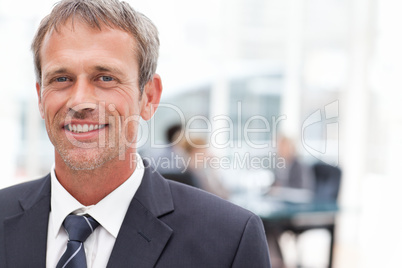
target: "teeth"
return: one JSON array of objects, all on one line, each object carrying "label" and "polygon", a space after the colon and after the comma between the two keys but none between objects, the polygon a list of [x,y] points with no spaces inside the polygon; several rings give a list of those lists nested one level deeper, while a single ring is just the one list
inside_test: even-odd
[{"label": "teeth", "polygon": [[96,125],[90,124],[91,125],[86,124],[82,125],[78,124],[71,125],[73,124],[69,124],[65,126],[65,129],[72,132],[79,133],[83,133],[88,132],[90,131],[104,128],[105,126],[104,124],[100,125]]}]

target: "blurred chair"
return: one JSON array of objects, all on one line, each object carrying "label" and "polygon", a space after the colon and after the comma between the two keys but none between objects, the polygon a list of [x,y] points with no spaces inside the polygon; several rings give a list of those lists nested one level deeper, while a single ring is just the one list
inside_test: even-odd
[{"label": "blurred chair", "polygon": [[318,163],[313,166],[313,171],[315,178],[315,183],[314,198],[315,202],[332,202],[336,203],[337,201],[339,191],[340,187],[341,175],[341,170],[337,167],[322,163]]},{"label": "blurred chair", "polygon": [[[317,163],[312,166],[315,179],[314,200],[311,205],[315,206],[317,210],[324,211],[328,208],[328,211],[333,211],[337,209],[337,200],[339,192],[341,179],[341,170],[337,167],[322,163]],[[296,240],[301,233],[313,229],[327,229],[330,233],[331,239],[330,244],[329,267],[332,267],[334,241],[335,221],[335,217],[334,213],[330,213],[327,215],[312,215],[307,218],[297,218],[293,220],[291,226],[287,229],[296,235]]]}]

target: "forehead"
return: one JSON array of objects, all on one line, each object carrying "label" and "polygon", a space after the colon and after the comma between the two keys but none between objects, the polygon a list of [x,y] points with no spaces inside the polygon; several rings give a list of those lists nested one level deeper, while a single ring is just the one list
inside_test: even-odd
[{"label": "forehead", "polygon": [[91,26],[79,19],[75,18],[74,20],[70,19],[55,28],[49,30],[44,37],[40,51],[41,56],[46,52],[61,49],[91,50],[95,49],[112,50],[118,48],[122,50],[130,50],[135,53],[138,44],[132,34],[116,27],[111,27],[101,23],[100,28]]},{"label": "forehead", "polygon": [[63,61],[91,59],[125,61],[133,60],[137,61],[136,50],[136,42],[133,36],[129,33],[118,28],[114,28],[104,25],[100,28],[90,26],[79,20],[72,21],[70,20],[49,32],[45,35],[40,52],[42,65],[42,69],[46,68],[46,64],[53,64],[57,61]]},{"label": "forehead", "polygon": [[[100,24],[99,28],[96,26],[92,26],[85,22],[81,19],[77,18],[71,19],[71,18],[63,23],[52,28],[45,34],[42,46],[43,48],[51,39],[66,41],[76,40],[78,38],[82,42],[85,36],[91,36],[93,42],[99,41],[106,38],[110,38],[108,43],[114,40],[112,37],[119,39],[124,40],[126,46],[130,45],[131,49],[136,42],[133,36],[128,32],[121,29],[117,27],[109,26],[105,24]],[[83,43],[83,46],[88,44],[87,43]]]}]

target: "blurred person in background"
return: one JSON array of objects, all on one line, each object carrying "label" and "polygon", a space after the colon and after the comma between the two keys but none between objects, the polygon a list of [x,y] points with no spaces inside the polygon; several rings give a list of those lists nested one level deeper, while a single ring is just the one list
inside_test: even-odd
[{"label": "blurred person in background", "polygon": [[173,124],[166,129],[165,134],[166,144],[158,145],[158,148],[148,148],[145,150],[141,151],[141,155],[145,158],[148,158],[150,163],[155,170],[162,174],[182,174],[186,172],[186,160],[187,158],[186,153],[182,145],[182,141],[184,137],[184,130],[182,124]]},{"label": "blurred person in background", "polygon": [[188,167],[189,171],[194,179],[195,186],[220,197],[224,199],[229,199],[229,194],[227,190],[223,185],[219,177],[219,171],[216,166],[212,166],[210,162],[212,158],[216,157],[211,152],[207,146],[206,140],[202,138],[195,138],[188,140],[184,140],[182,145],[186,152],[187,153],[189,166]]},{"label": "blurred person in background", "polygon": [[152,168],[153,172],[157,171],[165,177],[165,178],[195,187],[199,186],[196,178],[188,167],[189,158],[184,146],[185,142],[184,129],[181,124],[174,124],[166,129],[165,134],[166,144],[159,145],[155,148],[148,148],[140,152],[144,159],[147,159]]},{"label": "blurred person in background", "polygon": [[[269,195],[282,200],[297,203],[307,203],[313,201],[314,195],[315,178],[310,166],[307,165],[302,162],[297,155],[296,147],[294,141],[290,138],[284,135],[278,137],[277,148],[277,157],[282,158],[284,165],[278,166],[274,169],[275,180],[269,192]],[[285,267],[282,253],[279,242],[281,236],[287,229],[281,226],[276,226],[276,228],[271,228],[269,233],[267,233],[267,239],[269,243],[272,263],[273,267]]]},{"label": "blurred person in background", "polygon": [[197,189],[167,180],[144,164],[136,149],[136,140],[140,116],[148,121],[153,115],[160,100],[162,89],[161,78],[156,72],[159,44],[157,29],[148,18],[132,9],[127,3],[114,0],[64,0],[55,5],[50,14],[43,19],[34,38],[33,47],[37,80],[36,86],[40,113],[44,120],[49,138],[55,148],[55,163],[49,174],[40,179],[0,190],[0,267],[177,267],[190,268],[201,267],[270,267],[269,255],[261,219],[253,213]]},{"label": "blurred person in background", "polygon": [[297,192],[291,190],[301,190],[299,195],[305,196],[305,201],[309,201],[313,197],[314,185],[314,176],[310,166],[307,165],[302,162],[297,155],[295,143],[291,138],[282,135],[278,138],[277,149],[277,157],[284,159],[284,165],[276,167],[274,171],[275,179],[273,186],[270,193],[272,195],[277,195],[286,194],[286,189],[290,189],[292,194],[297,194]]}]

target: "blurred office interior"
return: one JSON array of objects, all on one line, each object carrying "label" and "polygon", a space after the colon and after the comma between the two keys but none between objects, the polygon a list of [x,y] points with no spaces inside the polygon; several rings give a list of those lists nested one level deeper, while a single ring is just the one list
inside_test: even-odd
[{"label": "blurred office interior", "polygon": [[[143,123],[143,130],[151,129],[155,143],[162,143],[164,130],[183,116],[187,124],[191,120],[193,128],[207,129],[205,117],[211,124],[211,131],[227,127],[233,122],[233,135],[223,133],[215,137],[220,145],[228,141],[240,146],[223,146],[213,149],[216,155],[229,158],[236,154],[260,157],[275,151],[275,135],[280,132],[290,136],[297,141],[297,151],[305,163],[324,162],[342,168],[342,179],[338,202],[341,209],[336,218],[334,267],[397,267],[400,262],[402,232],[399,227],[402,223],[398,208],[402,198],[399,168],[402,149],[402,91],[400,75],[402,71],[402,40],[398,26],[402,24],[402,2],[395,0],[173,0],[127,0],[133,7],[148,16],[159,28],[161,44],[158,71],[162,78],[164,89],[161,106],[153,122]],[[53,149],[38,111],[30,43],[41,18],[49,13],[56,0],[28,1],[0,0],[0,72],[3,76],[0,103],[0,115],[3,126],[0,160],[2,167],[1,188],[47,174],[53,162]],[[325,267],[328,255],[328,234],[318,231],[305,235],[297,246],[283,240],[285,258],[290,267],[298,260],[308,267]],[[229,188],[250,187],[251,174],[264,174],[265,167],[224,173],[223,180]],[[250,143],[245,142],[244,129],[246,122],[254,129],[263,129],[270,125],[269,131],[249,133]],[[151,146],[149,139],[140,144],[145,148]],[[258,116],[255,120],[247,122],[252,116]]]}]

